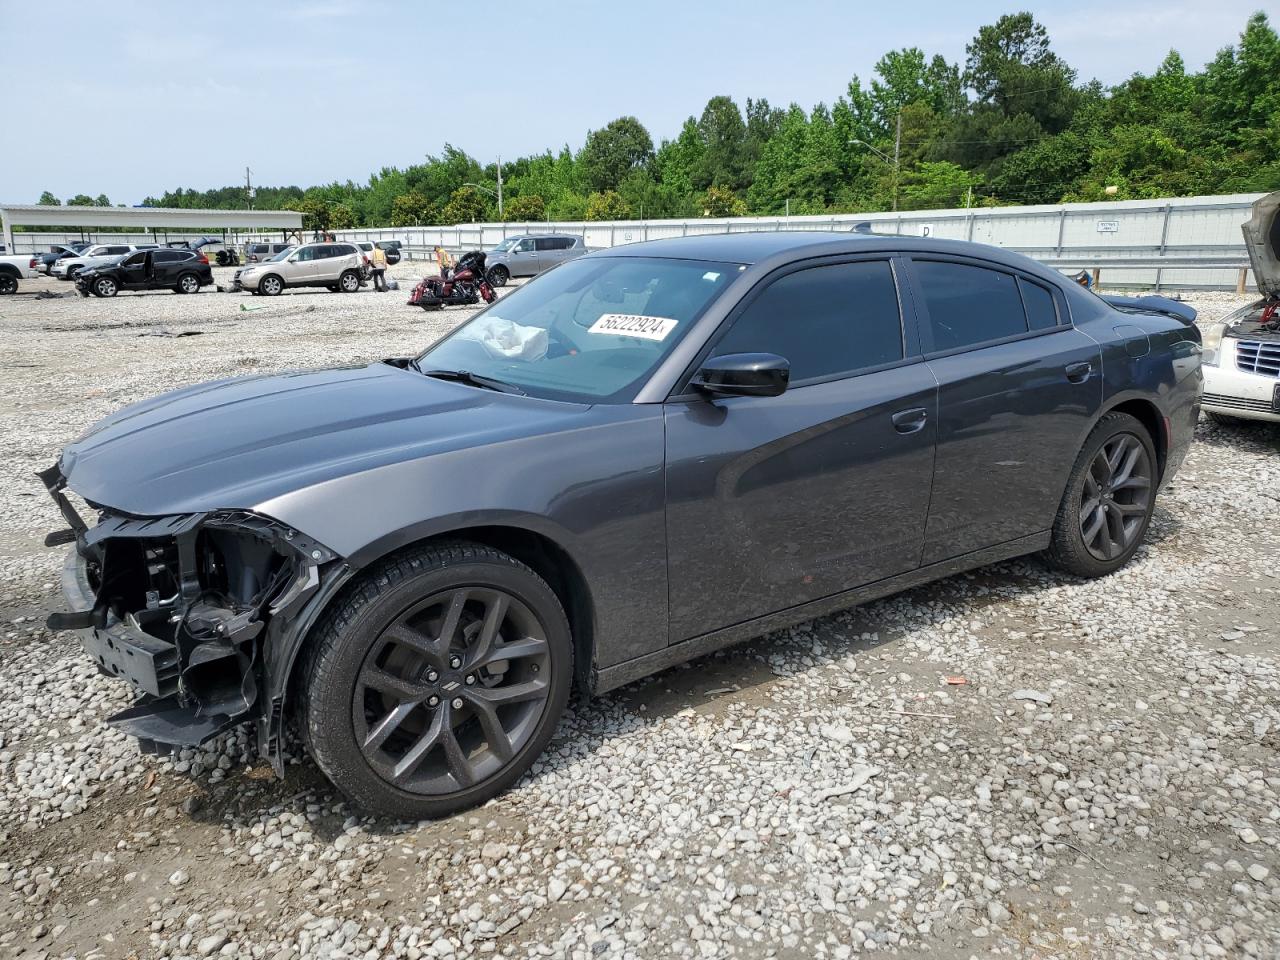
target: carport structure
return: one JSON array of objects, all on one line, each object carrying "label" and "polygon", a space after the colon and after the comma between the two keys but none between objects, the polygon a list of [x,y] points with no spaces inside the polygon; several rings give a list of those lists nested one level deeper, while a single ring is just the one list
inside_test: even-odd
[{"label": "carport structure", "polygon": [[142,207],[122,207],[23,205],[0,205],[0,218],[3,222],[3,240],[6,250],[14,250],[13,227],[18,226],[92,230],[105,228],[171,231],[219,231],[225,236],[228,231],[277,229],[285,233],[302,230],[302,213],[285,210],[237,210]]}]

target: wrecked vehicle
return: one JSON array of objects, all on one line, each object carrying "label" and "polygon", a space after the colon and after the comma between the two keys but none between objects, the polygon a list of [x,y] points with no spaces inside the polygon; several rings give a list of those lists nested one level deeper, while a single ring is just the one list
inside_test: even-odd
[{"label": "wrecked vehicle", "polygon": [[344,368],[220,380],[128,406],[85,431],[41,477],[67,524],[46,542],[73,545],[63,578],[71,612],[50,617],[51,628],[76,630],[100,670],[132,685],[138,702],[107,721],[151,750],[198,744],[241,722],[255,725],[259,752],[281,771],[283,737],[292,721],[322,771],[361,806],[399,817],[435,817],[484,802],[522,777],[550,740],[574,682],[597,694],[747,638],[988,563],[1041,550],[1054,566],[1091,578],[1120,569],[1141,546],[1160,487],[1179,469],[1197,422],[1201,380],[1196,329],[1159,313],[1121,312],[1033,260],[996,248],[956,241],[843,233],[782,232],[694,237],[630,244],[562,263],[479,313],[418,356]]},{"label": "wrecked vehicle", "polygon": [[1280,423],[1280,195],[1279,191],[1261,198],[1252,205],[1251,217],[1242,227],[1260,299],[1235,311],[1220,322],[1209,327],[1204,336],[1204,365],[1205,387],[1203,409],[1215,420],[1228,422],[1243,419]]},{"label": "wrecked vehicle", "polygon": [[121,291],[169,290],[181,294],[195,294],[203,287],[214,284],[211,267],[206,256],[197,250],[169,249],[140,250],[126,256],[112,258],[95,266],[88,266],[78,272],[75,281],[78,292],[83,296],[114,297]]}]

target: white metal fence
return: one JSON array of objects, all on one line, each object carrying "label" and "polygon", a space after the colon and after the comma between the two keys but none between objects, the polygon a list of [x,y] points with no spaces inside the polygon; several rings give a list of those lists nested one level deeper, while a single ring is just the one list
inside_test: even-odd
[{"label": "white metal fence", "polygon": [[[1248,217],[1249,207],[1261,194],[1232,195],[1099,203],[854,214],[830,216],[592,222],[487,223],[450,226],[363,229],[338,232],[342,239],[400,239],[411,259],[428,259],[437,244],[451,251],[489,247],[510,236],[533,232],[559,232],[583,237],[588,247],[601,248],[660,238],[736,232],[792,230],[849,231],[862,222],[878,233],[961,239],[996,245],[1027,254],[1063,271],[1100,270],[1103,287],[1171,289],[1237,289],[1243,283],[1253,288],[1240,226]],[[69,239],[157,242],[195,238],[201,234],[153,232],[121,234],[14,233],[15,253],[33,252]],[[273,233],[227,233],[228,243],[281,238]]]},{"label": "white metal fence", "polygon": [[1250,204],[1262,194],[1233,195],[1099,203],[854,214],[830,216],[595,222],[488,223],[447,226],[365,229],[339,232],[341,239],[399,239],[413,258],[429,258],[436,244],[452,251],[489,247],[508,237],[537,231],[580,235],[591,249],[655,239],[705,234],[789,230],[849,231],[862,222],[878,233],[970,240],[1019,251],[1063,271],[1099,270],[1105,287],[1172,289],[1238,289],[1244,276],[1249,289],[1253,287],[1240,226],[1248,217]]}]

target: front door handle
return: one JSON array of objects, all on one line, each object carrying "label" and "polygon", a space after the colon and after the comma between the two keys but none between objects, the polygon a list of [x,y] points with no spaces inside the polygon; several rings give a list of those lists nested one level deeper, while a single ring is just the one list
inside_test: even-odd
[{"label": "front door handle", "polygon": [[1088,379],[1092,371],[1092,364],[1089,362],[1079,362],[1067,365],[1065,371],[1068,381],[1072,383],[1083,383]]},{"label": "front door handle", "polygon": [[892,415],[892,421],[897,432],[904,434],[910,434],[921,430],[927,422],[927,410],[923,408],[913,408],[904,411],[900,411]]}]

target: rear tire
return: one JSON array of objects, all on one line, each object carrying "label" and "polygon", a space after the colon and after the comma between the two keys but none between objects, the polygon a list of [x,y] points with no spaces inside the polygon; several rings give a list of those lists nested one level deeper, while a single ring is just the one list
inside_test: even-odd
[{"label": "rear tire", "polygon": [[361,284],[361,279],[359,274],[354,270],[347,270],[341,274],[338,285],[341,291],[347,293],[353,293],[359,291]]},{"label": "rear tire", "polygon": [[1089,434],[1072,468],[1054,525],[1046,558],[1052,566],[1080,577],[1095,578],[1108,575],[1126,564],[1143,542],[1155,506],[1158,462],[1152,438],[1140,421],[1130,415],[1116,412],[1105,415]]},{"label": "rear tire", "polygon": [[200,286],[198,277],[193,273],[187,272],[178,277],[175,289],[179,294],[193,294],[198,292]]},{"label": "rear tire", "polygon": [[18,278],[8,273],[0,273],[0,295],[11,295],[16,293],[19,288]]},{"label": "rear tire", "polygon": [[571,687],[573,649],[568,623],[558,598],[542,578],[514,558],[481,544],[458,542],[414,547],[379,563],[352,584],[317,624],[300,674],[299,725],[316,764],[339,789],[364,808],[398,818],[436,818],[481,804],[516,783],[546,747],[565,708]]}]

